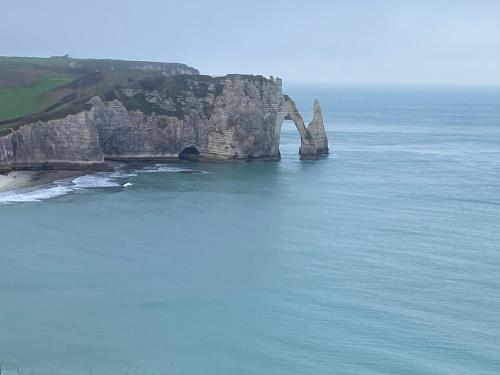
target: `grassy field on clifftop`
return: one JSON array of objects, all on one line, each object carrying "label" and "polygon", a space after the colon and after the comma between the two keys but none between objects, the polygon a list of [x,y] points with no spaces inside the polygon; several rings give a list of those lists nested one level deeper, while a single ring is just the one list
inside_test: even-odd
[{"label": "grassy field on clifftop", "polygon": [[43,109],[43,95],[56,87],[61,86],[75,79],[74,75],[66,73],[63,68],[64,58],[45,59],[35,58],[0,57],[0,121],[18,118]]},{"label": "grassy field on clifftop", "polygon": [[43,95],[49,91],[70,81],[71,81],[71,78],[49,76],[45,76],[38,81],[28,86],[24,86],[11,88],[0,88],[0,121],[22,117],[26,115],[42,109]]},{"label": "grassy field on clifftop", "polygon": [[[39,120],[46,121],[53,118],[58,118],[84,110],[88,101],[93,95],[115,98],[114,88],[119,87],[136,86],[145,79],[153,83],[155,78],[163,78],[179,74],[200,74],[197,70],[184,64],[100,59],[77,59],[64,56],[45,58],[19,57],[0,57],[0,135],[8,133],[10,128],[14,129],[22,124]],[[143,100],[133,99],[131,105],[139,108],[140,104],[151,106]]]},{"label": "grassy field on clifftop", "polygon": [[83,59],[74,59],[66,56],[49,58],[0,57],[0,137],[7,135],[24,125],[40,121],[45,122],[77,114],[91,108],[90,100],[97,96],[107,103],[116,100],[128,111],[138,111],[145,115],[169,116],[182,120],[193,111],[202,112],[208,119],[213,111],[215,97],[223,94],[225,80],[235,78],[261,81],[267,79],[262,76],[240,75],[228,75],[224,77],[214,77],[199,74],[199,71],[184,64],[115,60]]}]

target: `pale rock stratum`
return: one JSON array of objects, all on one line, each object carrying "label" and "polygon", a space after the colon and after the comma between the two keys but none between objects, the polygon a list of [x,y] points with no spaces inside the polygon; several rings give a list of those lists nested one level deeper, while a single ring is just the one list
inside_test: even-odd
[{"label": "pale rock stratum", "polygon": [[175,77],[163,82],[161,77],[151,85],[124,87],[117,86],[111,94],[92,97],[81,111],[64,117],[27,123],[10,130],[10,134],[0,137],[0,170],[29,169],[83,169],[104,167],[107,160],[136,161],[167,161],[180,158],[203,161],[280,160],[279,146],[281,127],[284,120],[292,120],[300,134],[301,144],[299,152],[301,159],[315,159],[329,151],[321,110],[318,100],[314,102],[313,119],[307,128],[293,100],[282,92],[282,80],[248,75],[230,75],[223,77],[212,77],[193,74]]}]

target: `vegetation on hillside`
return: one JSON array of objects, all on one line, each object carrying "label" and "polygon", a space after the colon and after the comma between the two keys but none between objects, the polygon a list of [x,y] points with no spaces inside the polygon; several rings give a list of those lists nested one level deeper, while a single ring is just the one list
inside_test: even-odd
[{"label": "vegetation on hillside", "polygon": [[52,76],[44,76],[39,81],[29,85],[19,87],[7,88],[0,88],[0,120],[4,120],[18,118],[42,109],[43,95],[49,91],[70,81],[72,78],[62,75],[56,75]]},{"label": "vegetation on hillside", "polygon": [[[95,79],[96,75],[111,74],[121,72],[131,73],[136,72],[147,74],[163,71],[168,73],[180,69],[189,71],[196,74],[198,71],[183,64],[169,63],[142,62],[113,60],[83,59],[74,59],[67,56],[48,58],[14,57],[0,57],[0,122],[19,119],[37,112],[41,112],[54,105],[61,99],[58,94],[52,93],[55,88],[67,87],[62,92],[77,90],[84,86],[96,85],[100,80]],[[75,84],[66,87],[65,85],[74,80]]]},{"label": "vegetation on hillside", "polygon": [[[197,105],[189,97],[201,98],[222,93],[224,80],[231,76],[214,78],[209,76],[199,75],[198,71],[183,64],[138,62],[111,60],[89,60],[73,59],[66,56],[49,58],[0,57],[0,136],[4,135],[24,124],[39,121],[46,121],[81,112],[90,108],[89,100],[96,95],[107,101],[118,99],[130,111],[139,110],[144,113],[173,116],[181,119]],[[202,109],[207,116],[212,110],[213,101],[206,101]],[[266,80],[261,76],[240,76],[247,79]],[[169,104],[157,102],[158,95]],[[176,74],[187,71],[192,74]]]}]

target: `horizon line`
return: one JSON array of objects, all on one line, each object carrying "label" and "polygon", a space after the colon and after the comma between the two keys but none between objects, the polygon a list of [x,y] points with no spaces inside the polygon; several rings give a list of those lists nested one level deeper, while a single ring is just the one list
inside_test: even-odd
[{"label": "horizon line", "polygon": [[353,87],[357,86],[388,87],[449,87],[464,88],[468,87],[485,88],[500,88],[500,82],[492,83],[476,82],[472,83],[468,82],[383,82],[346,82],[332,81],[302,80],[288,79],[284,78],[278,74],[244,73],[240,72],[235,73],[215,74],[204,73],[200,69],[185,62],[171,61],[147,60],[140,60],[111,57],[104,58],[100,57],[77,57],[69,55],[37,56],[5,55],[1,54],[0,58],[33,58],[37,59],[64,58],[86,60],[112,60],[138,62],[163,63],[166,64],[182,64],[193,67],[199,71],[201,75],[206,75],[214,77],[230,75],[231,74],[248,75],[260,75],[267,78],[272,77],[282,79],[284,85],[305,85],[340,86],[348,86]]}]

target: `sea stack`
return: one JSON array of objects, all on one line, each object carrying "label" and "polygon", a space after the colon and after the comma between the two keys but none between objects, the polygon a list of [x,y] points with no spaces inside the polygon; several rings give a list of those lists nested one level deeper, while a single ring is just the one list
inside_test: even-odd
[{"label": "sea stack", "polygon": [[315,99],[313,109],[313,120],[309,124],[307,128],[313,139],[316,147],[316,155],[329,154],[328,140],[326,132],[324,126],[323,117],[320,105],[318,99]]}]

